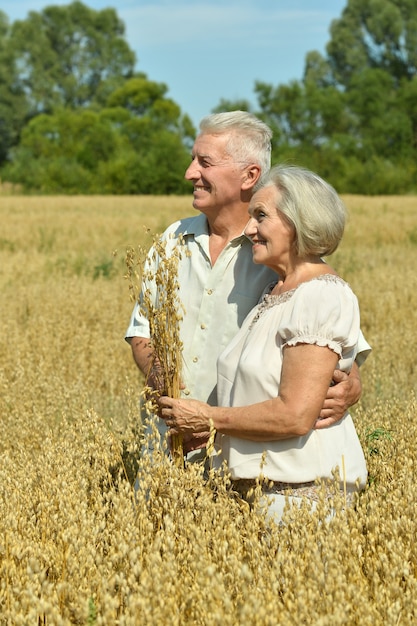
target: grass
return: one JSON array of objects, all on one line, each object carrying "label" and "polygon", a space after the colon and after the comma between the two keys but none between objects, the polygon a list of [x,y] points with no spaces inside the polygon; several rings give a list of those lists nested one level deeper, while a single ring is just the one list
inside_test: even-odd
[{"label": "grass", "polygon": [[[0,310],[1,322],[0,406],[2,421],[0,483],[0,625],[36,624],[217,625],[291,626],[295,624],[412,626],[417,620],[417,550],[415,537],[417,438],[415,330],[417,326],[416,220],[417,197],[345,197],[351,215],[344,241],[331,262],[357,293],[361,306],[363,331],[374,351],[362,369],[363,396],[352,412],[367,458],[371,481],[352,512],[339,511],[331,522],[324,524],[325,504],[313,515],[306,510],[287,510],[286,524],[278,529],[230,495],[228,483],[212,475],[207,487],[197,466],[184,471],[167,464],[163,454],[152,468],[145,457],[138,466],[142,430],[138,417],[138,402],[143,383],[123,337],[132,309],[124,259],[127,248],[150,245],[153,235],[177,218],[193,214],[190,197],[0,197]],[[140,470],[142,490],[135,495],[132,485],[136,469]]]}]

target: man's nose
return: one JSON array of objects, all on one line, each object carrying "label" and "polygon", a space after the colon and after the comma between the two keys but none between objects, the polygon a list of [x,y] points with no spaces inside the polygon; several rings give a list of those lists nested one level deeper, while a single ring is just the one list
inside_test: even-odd
[{"label": "man's nose", "polygon": [[186,180],[191,180],[199,177],[198,169],[195,160],[193,160],[188,167],[185,172],[184,176]]}]

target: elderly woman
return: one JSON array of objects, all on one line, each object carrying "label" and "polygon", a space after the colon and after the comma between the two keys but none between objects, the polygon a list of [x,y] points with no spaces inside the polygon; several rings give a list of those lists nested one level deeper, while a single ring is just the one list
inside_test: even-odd
[{"label": "elderly woman", "polygon": [[216,444],[219,451],[216,461],[219,465],[226,460],[236,489],[243,495],[261,474],[271,481],[264,488],[269,497],[271,513],[282,514],[286,494],[292,498],[309,497],[314,501],[319,497],[315,479],[331,480],[335,467],[339,468],[342,481],[340,487],[351,493],[365,486],[367,475],[365,459],[350,415],[346,413],[342,420],[327,429],[313,429],[336,368],[349,372],[356,357],[360,325],[358,302],[350,287],[322,258],[335,252],[343,234],[347,210],[334,189],[314,173],[299,167],[278,166],[272,169],[263,187],[254,194],[249,207],[250,218],[244,233],[252,241],[253,262],[273,268],[278,278],[263,299],[249,314],[238,333],[218,358],[218,406],[214,407],[200,401],[164,397],[160,399],[161,413],[172,433],[194,433],[207,431],[211,423],[217,431]]}]

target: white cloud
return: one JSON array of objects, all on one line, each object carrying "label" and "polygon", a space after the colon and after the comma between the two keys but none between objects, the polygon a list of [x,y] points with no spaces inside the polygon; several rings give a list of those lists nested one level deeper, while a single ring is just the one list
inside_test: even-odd
[{"label": "white cloud", "polygon": [[[328,22],[324,20],[322,12],[311,10],[285,10],[279,7],[279,2],[271,9],[266,10],[262,3],[252,0],[245,2],[234,0],[223,2],[174,2],[161,0],[153,4],[130,5],[125,3],[118,7],[118,14],[125,23],[130,40],[136,40],[139,47],[157,47],[187,43],[198,46],[205,42],[213,48],[223,42],[229,46],[239,43],[250,47],[256,41],[257,46],[265,47],[285,40],[292,35],[317,29],[321,32],[328,26]],[[210,54],[210,49],[197,49],[191,53],[201,53]]]}]

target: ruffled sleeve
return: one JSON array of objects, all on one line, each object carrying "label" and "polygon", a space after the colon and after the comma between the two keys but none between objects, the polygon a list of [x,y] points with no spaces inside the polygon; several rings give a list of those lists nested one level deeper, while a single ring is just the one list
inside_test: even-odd
[{"label": "ruffled sleeve", "polygon": [[338,277],[331,275],[325,275],[301,285],[295,290],[291,298],[292,314],[287,317],[288,322],[278,329],[278,334],[282,339],[285,346],[293,346],[301,343],[314,344],[328,347],[336,353],[340,359],[345,358],[350,361],[340,365],[341,369],[349,370],[357,352],[357,346],[360,330],[360,317],[358,301],[348,284]]}]

